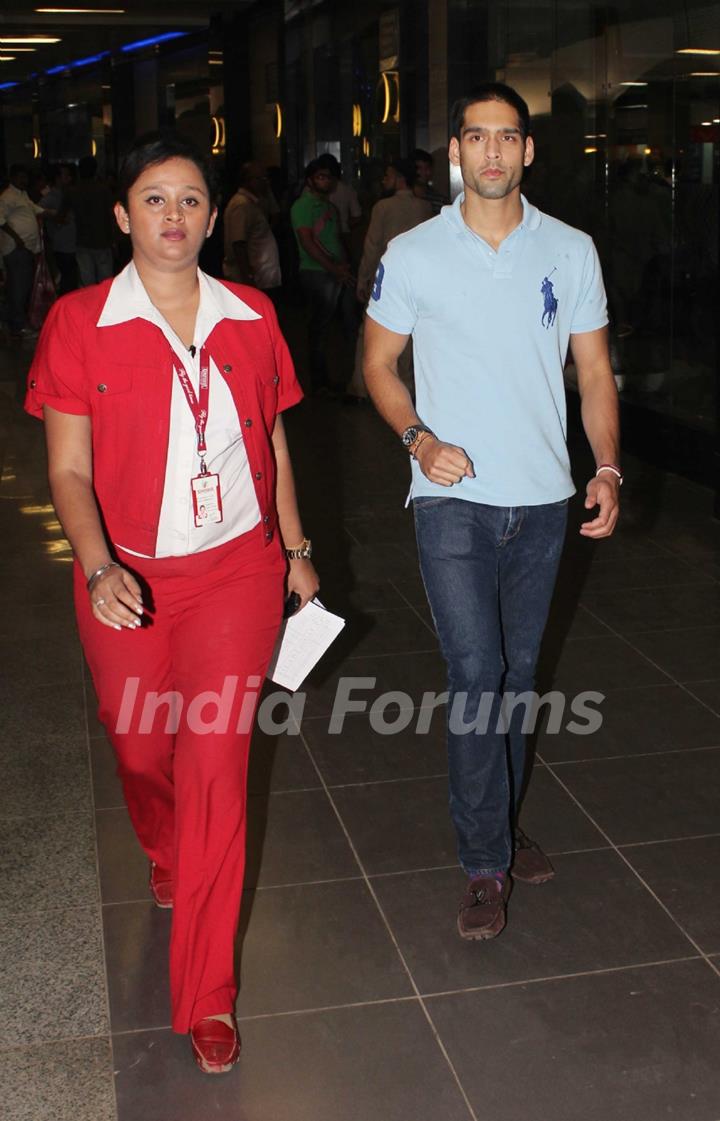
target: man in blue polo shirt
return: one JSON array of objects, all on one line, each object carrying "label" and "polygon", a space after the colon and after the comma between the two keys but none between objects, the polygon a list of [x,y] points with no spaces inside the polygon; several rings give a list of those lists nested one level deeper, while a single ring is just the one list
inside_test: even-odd
[{"label": "man in blue polo shirt", "polygon": [[[489,939],[502,931],[511,879],[540,884],[555,875],[548,857],[517,827],[517,805],[525,769],[524,705],[503,709],[503,697],[530,692],[566,530],[568,497],[574,493],[567,451],[563,366],[569,345],[577,368],[584,426],[597,463],[597,473],[586,486],[585,508],[597,512],[579,527],[582,535],[595,539],[611,535],[617,519],[620,482],[617,393],[608,356],[606,301],[598,258],[590,237],[538,211],[520,194],[521,176],[535,155],[527,105],[517,92],[501,83],[487,83],[454,103],[449,158],[461,171],[465,191],[436,218],[393,240],[380,264],[366,314],[364,375],[371,398],[412,456],[412,497],[422,575],[449,675],[448,738],[450,809],[457,835],[459,860],[469,879],[458,915],[458,930],[465,939]],[[411,334],[414,346],[416,406],[397,374],[397,360]]]}]

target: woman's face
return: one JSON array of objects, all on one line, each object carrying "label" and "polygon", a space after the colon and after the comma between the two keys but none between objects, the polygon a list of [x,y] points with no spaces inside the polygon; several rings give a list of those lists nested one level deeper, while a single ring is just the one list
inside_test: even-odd
[{"label": "woman's face", "polygon": [[143,171],[129,190],[127,210],[119,202],[115,207],[115,215],[121,229],[130,235],[133,246],[133,255],[158,268],[168,268],[174,271],[191,265],[196,261],[205,240],[211,234],[218,212],[212,205],[202,173],[192,161],[181,158],[171,158],[164,162],[150,166]]}]

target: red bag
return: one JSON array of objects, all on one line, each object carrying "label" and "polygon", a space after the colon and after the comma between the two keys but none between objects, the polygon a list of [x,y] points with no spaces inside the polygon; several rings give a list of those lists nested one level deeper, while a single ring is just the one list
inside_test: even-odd
[{"label": "red bag", "polygon": [[56,298],[56,291],[45,252],[44,238],[43,237],[41,251],[37,259],[32,290],[27,313],[28,323],[32,329],[39,330],[42,326],[49,310]]}]

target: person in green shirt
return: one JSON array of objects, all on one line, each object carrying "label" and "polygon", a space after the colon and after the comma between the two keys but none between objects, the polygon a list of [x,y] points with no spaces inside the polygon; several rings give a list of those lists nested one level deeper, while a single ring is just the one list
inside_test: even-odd
[{"label": "person in green shirt", "polygon": [[291,207],[291,220],[297,243],[300,259],[299,274],[300,282],[308,307],[308,345],[312,392],[316,394],[330,391],[333,387],[329,374],[326,351],[329,329],[344,287],[354,288],[355,280],[351,275],[341,238],[340,222],[337,210],[328,197],[333,184],[330,173],[314,159],[305,169],[305,190]]}]

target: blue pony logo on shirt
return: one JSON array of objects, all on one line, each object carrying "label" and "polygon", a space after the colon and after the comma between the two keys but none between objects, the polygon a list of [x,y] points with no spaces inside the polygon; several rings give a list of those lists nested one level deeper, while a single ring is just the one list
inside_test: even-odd
[{"label": "blue pony logo on shirt", "polygon": [[381,296],[382,285],[385,272],[384,264],[381,262],[378,267],[371,294],[371,298],[375,301],[379,300]]},{"label": "blue pony logo on shirt", "polygon": [[555,267],[549,275],[544,277],[541,287],[541,291],[544,299],[544,308],[542,316],[541,323],[547,330],[551,327],[555,320],[558,306],[558,301],[554,293],[553,285],[549,278],[555,270]]}]

